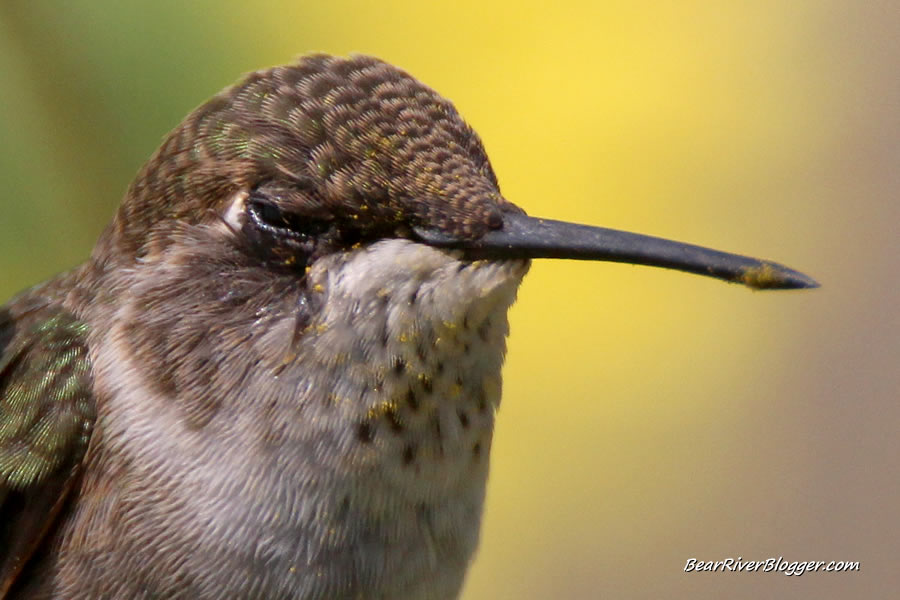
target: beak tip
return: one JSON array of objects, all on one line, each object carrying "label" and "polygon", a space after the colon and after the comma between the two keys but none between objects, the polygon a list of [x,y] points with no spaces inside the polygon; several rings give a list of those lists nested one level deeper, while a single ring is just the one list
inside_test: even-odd
[{"label": "beak tip", "polygon": [[810,277],[804,275],[802,280],[798,286],[800,288],[812,289],[821,287],[821,285],[815,280]]},{"label": "beak tip", "polygon": [[736,281],[756,290],[779,289],[812,289],[820,287],[819,283],[812,278],[800,272],[776,263],[765,261],[756,266],[744,269],[739,276]]}]

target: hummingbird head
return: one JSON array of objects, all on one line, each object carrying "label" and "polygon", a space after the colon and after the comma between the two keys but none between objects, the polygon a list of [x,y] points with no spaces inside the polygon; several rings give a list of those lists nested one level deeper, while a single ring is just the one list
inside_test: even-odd
[{"label": "hummingbird head", "polygon": [[348,59],[313,54],[294,64],[254,73],[197,109],[172,133],[136,178],[117,216],[113,230],[116,244],[124,256],[140,260],[163,251],[189,228],[218,219],[244,234],[270,267],[303,268],[325,254],[387,238],[416,238],[415,229],[438,232],[451,239],[474,240],[503,225],[503,212],[522,212],[501,197],[497,181],[479,137],[462,119],[450,102],[404,72],[375,58],[359,56]]}]

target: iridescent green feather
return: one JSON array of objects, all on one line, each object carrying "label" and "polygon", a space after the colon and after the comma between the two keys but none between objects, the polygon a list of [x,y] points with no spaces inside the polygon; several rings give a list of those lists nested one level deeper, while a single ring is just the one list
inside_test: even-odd
[{"label": "iridescent green feather", "polygon": [[45,309],[41,319],[24,331],[15,333],[0,357],[0,488],[19,490],[38,484],[65,464],[74,465],[80,461],[86,449],[95,415],[91,392],[90,363],[85,343],[87,327],[64,309]]}]

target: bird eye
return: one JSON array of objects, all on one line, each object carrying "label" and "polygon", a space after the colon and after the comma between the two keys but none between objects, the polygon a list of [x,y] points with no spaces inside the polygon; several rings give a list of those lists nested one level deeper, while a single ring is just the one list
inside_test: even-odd
[{"label": "bird eye", "polygon": [[328,247],[328,237],[333,226],[331,221],[283,209],[271,196],[261,191],[252,192],[246,203],[246,219],[242,227],[243,239],[249,244],[249,248],[269,266],[289,269],[293,271],[303,271],[312,257]]},{"label": "bird eye", "polygon": [[271,201],[251,198],[248,204],[248,217],[255,227],[270,234],[283,238],[306,239],[322,234],[328,230],[329,224],[325,221],[303,217],[303,216],[283,210]]}]

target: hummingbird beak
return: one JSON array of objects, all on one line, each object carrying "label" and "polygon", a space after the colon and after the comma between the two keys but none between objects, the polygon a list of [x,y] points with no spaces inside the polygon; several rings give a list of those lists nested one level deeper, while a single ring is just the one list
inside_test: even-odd
[{"label": "hummingbird beak", "polygon": [[415,232],[422,242],[435,247],[462,249],[466,258],[487,260],[554,258],[619,262],[667,268],[718,278],[729,282],[740,283],[754,289],[785,289],[814,288],[820,286],[816,281],[804,274],[777,263],[655,237],[604,228],[539,218],[513,213],[504,213],[502,227],[490,231],[478,240],[462,240],[433,229],[415,228]]}]

